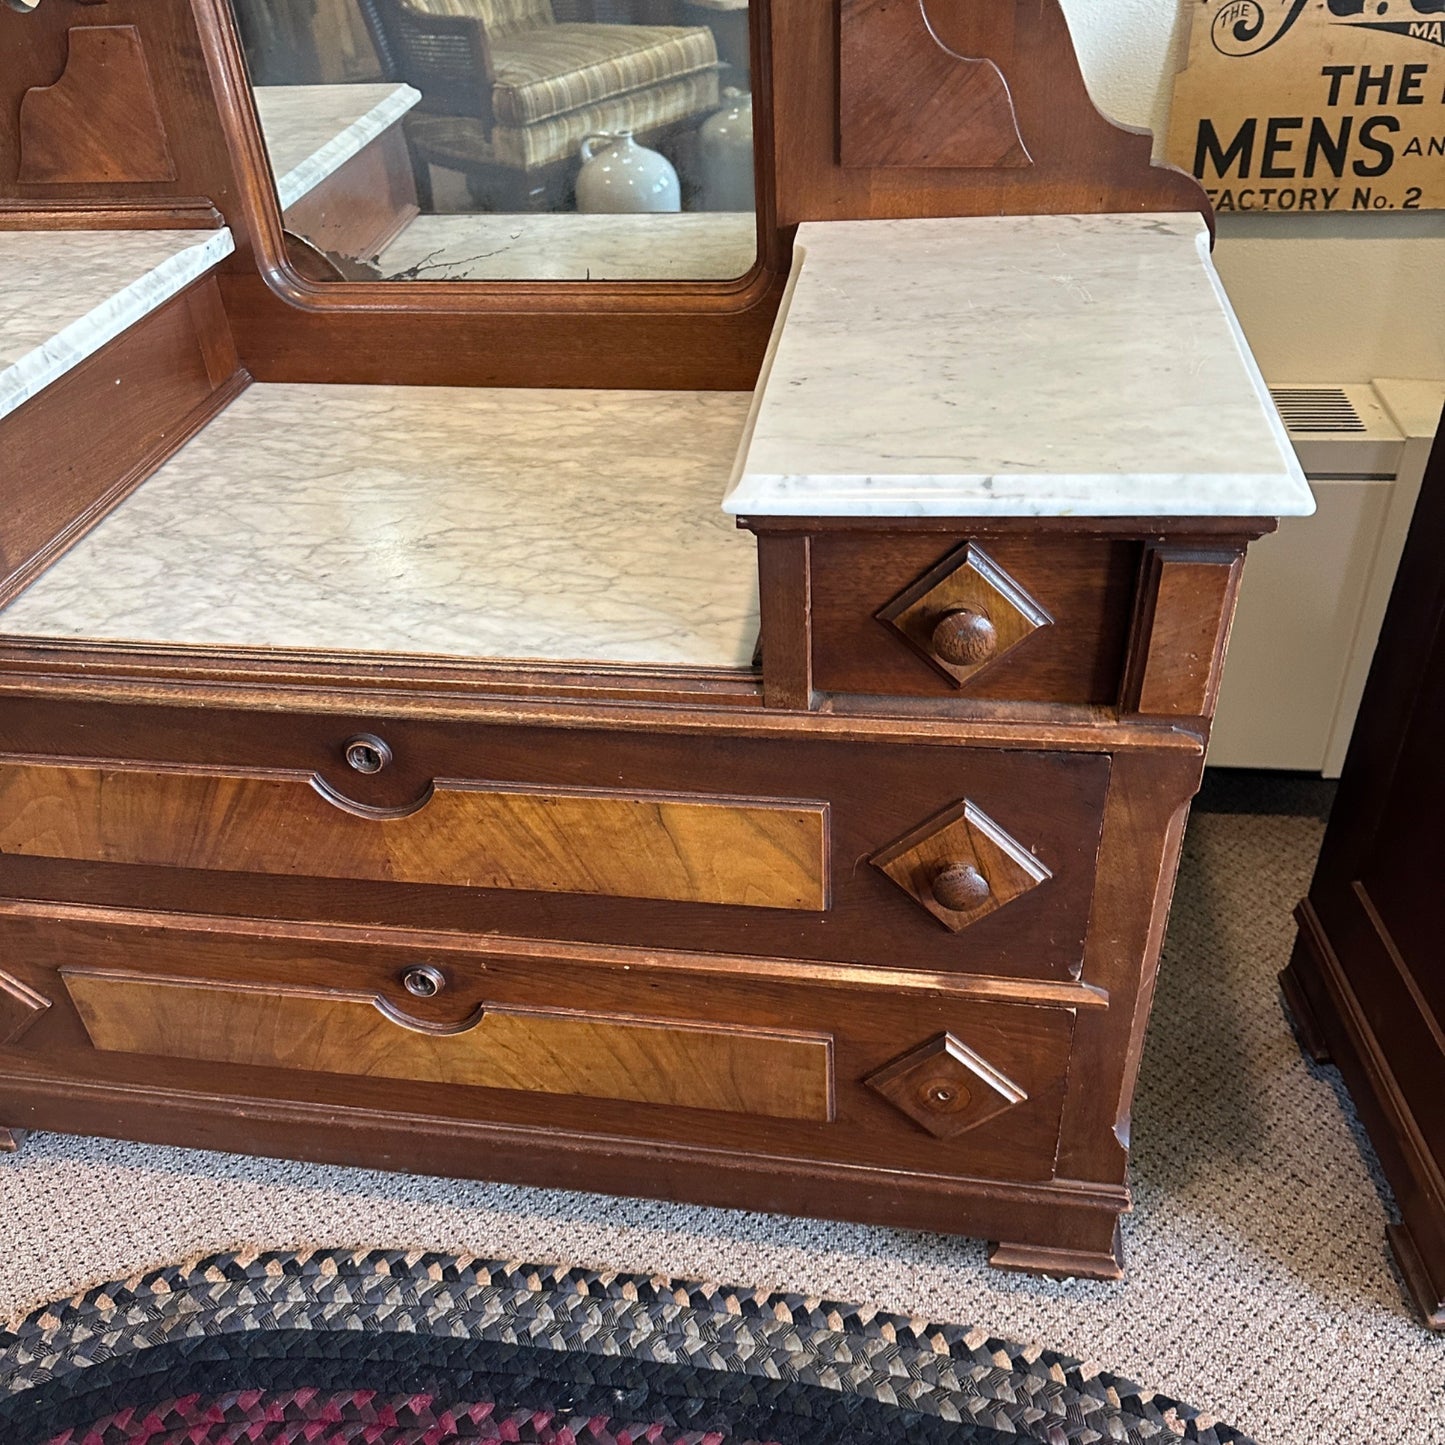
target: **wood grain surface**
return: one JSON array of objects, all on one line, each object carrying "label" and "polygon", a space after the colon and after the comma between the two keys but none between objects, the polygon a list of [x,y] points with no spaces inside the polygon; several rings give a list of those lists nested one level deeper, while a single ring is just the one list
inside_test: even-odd
[{"label": "wood grain surface", "polygon": [[1148,714],[1213,717],[1227,642],[1243,567],[1243,544],[1236,548],[1198,548],[1159,544],[1146,550],[1138,600],[1130,663],[1123,690],[1125,710]]},{"label": "wood grain surface", "polygon": [[721,1027],[686,1027],[633,1018],[488,1008],[454,1028],[419,1025],[374,993],[192,981],[65,968],[60,974],[96,1049],[251,1067],[265,1067],[612,1099],[776,1117],[824,1120],[831,1118],[831,1063],[828,1037]]},{"label": "wood grain surface", "polygon": [[32,88],[22,97],[19,114],[19,181],[23,184],[126,183],[174,180],[176,173],[140,31],[135,25],[72,26],[68,33],[68,53],[64,71],[53,85]]},{"label": "wood grain surface", "polygon": [[417,807],[400,810],[361,807],[302,777],[44,765],[0,764],[0,850],[12,854],[167,867],[646,898],[818,911],[827,908],[827,805],[493,787],[445,781],[430,787]]},{"label": "wood grain surface", "polygon": [[843,166],[1000,168],[1032,164],[1020,136],[1008,83],[992,59],[970,57],[1011,52],[1014,14],[1008,5],[976,7],[966,53],[949,49],[936,37],[928,13],[928,0],[841,0],[839,87],[840,158]]}]

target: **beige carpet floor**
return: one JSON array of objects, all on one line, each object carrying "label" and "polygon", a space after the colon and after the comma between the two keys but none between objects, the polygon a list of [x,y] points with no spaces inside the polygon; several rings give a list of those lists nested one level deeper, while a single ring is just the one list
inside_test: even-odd
[{"label": "beige carpet floor", "polygon": [[1391,1202],[1336,1073],[1305,1062],[1288,1032],[1273,981],[1292,944],[1291,908],[1306,886],[1323,828],[1317,816],[1198,812],[1191,826],[1134,1122],[1136,1212],[1124,1222],[1130,1277],[1121,1285],[1042,1281],[990,1272],[980,1243],[939,1236],[593,1196],[372,1173],[46,1135],[34,1136],[21,1155],[0,1159],[0,1318],[81,1286],[177,1258],[243,1244],[418,1245],[505,1258],[555,1260],[816,1293],[984,1327],[994,1333],[1072,1353],[1191,1402],[1271,1445],[1441,1445],[1445,1440],[1445,1337],[1429,1335],[1412,1317],[1384,1245],[1383,1227]]}]

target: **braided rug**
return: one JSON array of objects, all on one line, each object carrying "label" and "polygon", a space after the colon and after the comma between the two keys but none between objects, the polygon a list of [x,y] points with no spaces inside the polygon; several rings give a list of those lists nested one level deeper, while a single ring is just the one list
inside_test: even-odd
[{"label": "braided rug", "polygon": [[823,1300],[563,1267],[505,1263],[419,1252],[318,1250],[219,1254],[92,1289],[41,1309],[0,1337],[0,1441],[10,1445],[443,1445],[456,1441],[559,1445],[982,1445],[1197,1442],[1201,1445],[1250,1445],[1239,1433],[1105,1372],[1048,1351],[1028,1349],[961,1326],[940,1325]]}]

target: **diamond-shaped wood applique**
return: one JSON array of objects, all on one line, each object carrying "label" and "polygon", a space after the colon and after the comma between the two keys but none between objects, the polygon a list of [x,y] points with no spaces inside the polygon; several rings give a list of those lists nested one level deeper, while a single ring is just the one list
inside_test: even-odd
[{"label": "diamond-shaped wood applique", "polygon": [[1050,878],[1050,869],[966,798],[882,850],[869,861],[955,933],[986,916]]},{"label": "diamond-shaped wood applique", "polygon": [[45,1010],[51,1006],[50,1000],[8,974],[0,972],[0,1047],[16,1043]]},{"label": "diamond-shaped wood applique", "polygon": [[950,1138],[974,1128],[1028,1098],[1024,1090],[952,1034],[945,1032],[913,1049],[865,1078],[864,1083],[937,1138]]},{"label": "diamond-shaped wood applique", "polygon": [[1051,615],[976,544],[968,541],[879,611],[878,619],[904,639],[933,668],[958,688],[997,662],[1040,628],[1053,624]]}]

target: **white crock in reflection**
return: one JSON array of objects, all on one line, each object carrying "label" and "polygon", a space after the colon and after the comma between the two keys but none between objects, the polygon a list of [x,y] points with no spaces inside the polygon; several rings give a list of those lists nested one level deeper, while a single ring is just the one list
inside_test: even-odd
[{"label": "white crock in reflection", "polygon": [[702,208],[711,211],[750,211],[754,209],[754,147],[752,97],[747,93],[730,87],[724,91],[725,105],[703,123],[698,132],[699,167],[701,174]]},{"label": "white crock in reflection", "polygon": [[579,212],[594,213],[678,212],[681,208],[680,186],[676,171],[666,157],[635,142],[630,131],[613,134],[586,135],[581,144],[582,165],[576,181],[576,205]]}]

